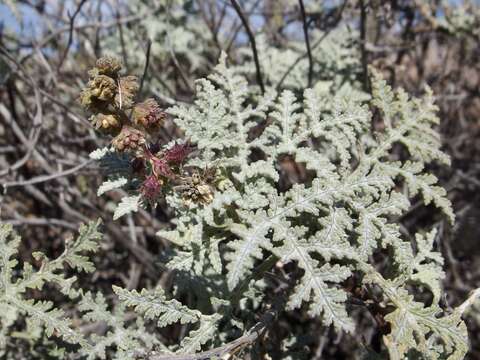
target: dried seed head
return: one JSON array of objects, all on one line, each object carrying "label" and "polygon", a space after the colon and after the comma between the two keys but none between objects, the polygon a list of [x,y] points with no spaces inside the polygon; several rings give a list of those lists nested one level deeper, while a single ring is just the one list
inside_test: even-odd
[{"label": "dried seed head", "polygon": [[199,197],[198,199],[200,203],[204,204],[208,204],[212,202],[213,200],[213,190],[211,186],[206,184],[201,184],[196,187],[196,189]]},{"label": "dried seed head", "polygon": [[139,89],[139,85],[136,76],[127,76],[125,77],[121,77],[118,81],[118,91],[115,97],[115,103],[118,108],[123,109],[128,109],[132,107],[134,103],[135,98]]},{"label": "dried seed head", "polygon": [[98,74],[109,75],[107,76],[116,77],[118,73],[122,68],[122,64],[121,61],[116,58],[109,56],[105,56],[100,58],[96,61],[96,69],[98,70]]},{"label": "dried seed head", "polygon": [[201,184],[203,181],[199,173],[195,171],[191,177],[191,183],[196,186],[197,185]]},{"label": "dried seed head", "polygon": [[111,100],[112,96],[116,90],[115,84],[113,80],[105,76],[106,80],[99,79],[95,81],[92,79],[87,83],[87,87],[83,89],[80,95],[80,102],[82,106],[91,111],[95,113],[105,111],[108,107],[108,100]]},{"label": "dried seed head", "polygon": [[212,202],[214,197],[214,188],[208,180],[198,172],[194,172],[190,178],[188,178],[182,190],[182,196],[184,203],[188,206],[195,204],[199,204],[206,205]]},{"label": "dried seed head", "polygon": [[126,151],[133,151],[131,152],[139,151],[145,143],[145,139],[144,134],[140,131],[130,126],[124,125],[122,128],[120,133],[113,139],[112,144],[117,150],[121,152]]},{"label": "dried seed head", "polygon": [[104,110],[102,109],[106,109],[107,105],[105,102],[100,101],[92,95],[92,93],[91,89],[87,87],[87,88],[83,89],[80,95],[79,101],[82,106],[87,109],[95,113]]},{"label": "dried seed head", "polygon": [[203,185],[198,185],[186,188],[182,194],[183,202],[188,206],[195,204],[207,205],[213,201],[214,196],[214,192],[211,186],[206,184],[201,184]]},{"label": "dried seed head", "polygon": [[102,75],[97,75],[88,82],[86,88],[82,90],[80,97],[80,103],[86,108],[94,112],[98,112],[103,111],[108,107],[108,103],[113,99],[117,91],[117,87],[114,80],[108,76]]},{"label": "dried seed head", "polygon": [[115,135],[119,133],[121,129],[122,125],[121,121],[116,115],[110,114],[101,114],[101,113],[91,117],[93,126],[98,130],[108,134]]},{"label": "dried seed head", "polygon": [[117,86],[115,80],[105,75],[99,75],[89,81],[88,86],[91,92],[92,96],[102,101],[111,101],[114,97],[117,91]]},{"label": "dried seed head", "polygon": [[154,99],[150,98],[143,102],[135,105],[133,112],[133,120],[136,125],[144,128],[147,130],[156,130],[161,126],[164,121],[166,117],[165,113]]}]

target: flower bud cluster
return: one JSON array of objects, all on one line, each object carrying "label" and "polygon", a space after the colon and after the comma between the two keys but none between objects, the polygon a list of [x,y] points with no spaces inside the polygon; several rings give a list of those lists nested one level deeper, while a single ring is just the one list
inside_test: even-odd
[{"label": "flower bud cluster", "polygon": [[198,172],[186,177],[182,167],[191,150],[189,143],[176,143],[162,150],[158,145],[152,143],[166,119],[166,114],[154,98],[149,98],[142,102],[136,102],[137,94],[139,90],[138,79],[134,76],[121,76],[122,65],[120,61],[112,57],[103,57],[98,59],[94,68],[89,71],[90,80],[82,91],[80,97],[81,104],[93,114],[90,120],[95,129],[113,137],[111,144],[118,152],[127,153],[132,157],[131,168],[140,185],[138,189],[145,201],[155,204],[165,190],[180,182],[187,183],[183,188],[182,195],[186,203],[194,203],[208,204],[213,198],[213,189]]},{"label": "flower bud cluster", "polygon": [[155,100],[150,98],[145,101],[136,105],[133,110],[133,122],[139,127],[146,129],[157,130],[165,120],[166,115]]},{"label": "flower bud cluster", "polygon": [[160,128],[166,117],[165,113],[154,99],[149,99],[143,102],[135,103],[139,87],[137,76],[121,76],[122,64],[118,59],[106,56],[98,59],[94,68],[89,71],[90,80],[82,91],[80,97],[80,102],[85,108],[93,113],[90,119],[93,126],[102,133],[114,136],[112,143],[116,150],[121,152],[140,153],[149,138]]},{"label": "flower bud cluster", "polygon": [[149,147],[145,146],[143,155],[138,157],[134,160],[135,166],[135,171],[143,180],[140,189],[143,198],[150,203],[153,204],[157,201],[161,194],[163,189],[170,187],[181,178],[182,170],[182,166],[191,151],[191,146],[187,143],[176,143],[171,147],[154,153],[150,151]]}]

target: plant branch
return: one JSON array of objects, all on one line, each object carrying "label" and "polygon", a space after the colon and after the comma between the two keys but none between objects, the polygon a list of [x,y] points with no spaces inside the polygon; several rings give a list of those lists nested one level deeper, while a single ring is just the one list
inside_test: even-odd
[{"label": "plant branch", "polygon": [[140,94],[143,88],[144,83],[147,73],[150,61],[150,57],[151,45],[152,43],[150,39],[147,40],[146,52],[145,57],[146,57],[145,62],[144,70],[142,76],[139,89],[138,94]]},{"label": "plant branch", "polygon": [[299,0],[299,2],[302,18],[303,24],[303,28],[306,45],[309,63],[308,81],[308,85],[309,89],[312,85],[313,73],[313,59],[311,51],[309,38],[308,33],[308,26],[306,18],[305,8],[304,5],[303,0]]},{"label": "plant branch", "polygon": [[[311,45],[311,51],[316,49],[324,40],[330,33],[335,27],[341,19],[344,10],[349,0],[345,0],[339,9],[333,25],[320,37],[312,47]],[[306,52],[299,56],[289,67],[282,76],[280,80],[276,86],[276,90],[279,91],[283,83],[288,75],[294,68],[297,64],[307,56],[308,56],[308,52]]]},{"label": "plant branch", "polygon": [[[166,31],[166,36],[168,43],[168,49],[171,55],[172,60],[174,65],[177,69],[180,76],[186,86],[191,93],[194,93],[194,90],[186,73],[185,73],[178,60],[173,47],[173,43],[170,36],[170,31]],[[172,1],[170,0],[166,8],[167,14],[167,22],[168,26],[170,26],[171,14],[170,12],[172,4]]]},{"label": "plant branch", "polygon": [[68,54],[70,48],[73,41],[73,35],[74,25],[75,19],[81,10],[81,9],[86,2],[88,0],[81,0],[75,11],[72,15],[68,14],[70,20],[69,29],[69,35],[67,45],[63,53],[59,63],[58,68],[59,69],[61,68]]},{"label": "plant branch", "polygon": [[43,175],[32,178],[28,180],[14,181],[1,184],[5,192],[8,187],[22,186],[31,185],[44,182],[63,177],[76,173],[79,170],[85,167],[94,161],[90,159],[78,165],[67,170],[52,174],[48,175]]},{"label": "plant branch", "polygon": [[263,95],[265,93],[265,89],[262,77],[261,71],[255,39],[254,35],[242,10],[236,0],[230,0],[237,13],[240,18],[249,38],[253,54],[254,61],[256,69],[256,73],[257,81],[260,87]]}]

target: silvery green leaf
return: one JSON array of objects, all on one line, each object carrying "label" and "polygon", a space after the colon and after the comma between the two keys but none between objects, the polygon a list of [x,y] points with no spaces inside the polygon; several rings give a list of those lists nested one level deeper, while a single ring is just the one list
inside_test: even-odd
[{"label": "silvery green leaf", "polygon": [[121,201],[117,206],[114,212],[114,214],[113,219],[116,220],[121,217],[125,215],[133,212],[137,212],[141,203],[140,204],[141,195],[132,195],[134,196],[129,196],[123,197]]},{"label": "silvery green leaf", "polygon": [[97,196],[100,196],[109,191],[120,188],[125,185],[126,185],[128,181],[126,178],[122,177],[117,179],[104,181],[98,189],[97,192]]},{"label": "silvery green leaf", "polygon": [[103,158],[107,153],[111,151],[110,147],[102,147],[104,148],[99,148],[91,152],[89,155],[90,158],[95,160],[99,160]]},{"label": "silvery green leaf", "polygon": [[176,322],[180,322],[181,324],[192,323],[199,321],[201,313],[195,310],[192,310],[183,305],[175,299],[167,300],[163,292],[159,287],[155,290],[149,290],[143,289],[140,293],[135,290],[129,291],[113,285],[114,292],[118,295],[120,300],[127,306],[134,308],[136,312],[144,315],[146,319],[156,320],[158,327],[163,327]]}]

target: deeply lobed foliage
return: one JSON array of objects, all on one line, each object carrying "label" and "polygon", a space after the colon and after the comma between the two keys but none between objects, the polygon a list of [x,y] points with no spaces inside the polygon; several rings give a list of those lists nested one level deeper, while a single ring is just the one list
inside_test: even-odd
[{"label": "deeply lobed foliage", "polygon": [[[363,282],[382,290],[385,303],[396,309],[384,318],[392,324],[392,333],[385,339],[392,357],[401,358],[414,349],[419,350],[428,358],[435,358],[441,354],[460,359],[466,351],[466,331],[458,313],[438,318],[441,272],[438,267],[442,264],[441,255],[433,251],[434,232],[424,238],[418,234],[414,252],[409,240],[402,239],[398,225],[390,219],[409,210],[409,199],[420,194],[425,204],[434,203],[453,221],[454,216],[443,189],[435,185],[437,179],[423,168],[432,161],[448,162],[448,158],[441,152],[439,138],[431,127],[438,123],[430,90],[423,99],[410,99],[403,90],[394,91],[376,74],[373,80],[373,98],[370,104],[382,112],[384,131],[371,133],[371,111],[353,97],[335,97],[332,111],[325,107],[320,97],[312,90],[305,90],[302,104],[291,91],[283,91],[275,102],[270,94],[258,98],[254,106],[247,102],[250,94],[244,79],[227,67],[223,56],[213,76],[198,83],[197,94],[198,99],[193,107],[176,107],[170,110],[189,139],[198,144],[201,154],[194,162],[201,165],[213,164],[227,174],[211,205],[188,211],[189,216],[179,217],[176,231],[160,234],[181,243],[182,251],[172,262],[175,267],[205,276],[211,266],[220,271],[217,244],[211,251],[212,235],[225,242],[227,250],[222,261],[226,270],[225,281],[229,291],[234,291],[241,281],[249,277],[255,263],[270,252],[284,263],[295,261],[304,273],[289,297],[287,309],[295,309],[307,302],[310,316],[322,316],[325,325],[333,324],[337,330],[353,331],[354,324],[346,309],[347,294],[340,285],[355,273],[363,273]],[[282,174],[281,160],[291,157],[311,171],[303,183],[296,183],[282,192],[276,185]],[[388,280],[375,270],[371,255],[381,249],[388,249],[394,254]],[[420,284],[431,288],[435,301],[429,306],[414,301],[408,290],[409,284]],[[404,161],[390,159],[390,150],[397,144],[404,146],[410,156]],[[264,119],[267,123],[261,135],[252,138],[248,133]],[[187,262],[188,257],[199,258],[198,250],[207,252],[203,267],[199,268],[196,260]],[[406,191],[399,191],[402,184]]]},{"label": "deeply lobed foliage", "polygon": [[[107,358],[124,359],[132,359],[135,350],[140,346],[150,348],[154,346],[161,347],[161,343],[152,335],[147,333],[142,320],[138,319],[136,323],[127,325],[127,318],[124,306],[118,305],[113,309],[108,305],[104,296],[100,293],[95,294],[78,289],[76,285],[77,276],[65,276],[64,264],[79,271],[91,272],[95,269],[87,254],[97,251],[101,235],[98,231],[100,220],[82,226],[76,239],[67,240],[64,252],[55,259],[48,259],[44,254],[37,252],[32,254],[36,261],[40,261],[42,265],[37,269],[29,263],[24,263],[22,272],[18,268],[17,255],[20,239],[12,230],[9,224],[0,225],[0,338],[0,355],[6,359],[17,359],[23,356],[32,356],[38,358],[69,358],[106,359],[108,354],[116,354]],[[52,284],[72,303],[77,305],[72,315],[72,309],[62,309],[49,300],[53,298],[51,292]],[[29,354],[18,353],[17,344],[22,341],[27,341]],[[81,329],[90,327],[105,327],[103,334],[97,334]],[[31,294],[30,290],[36,290],[36,300]],[[42,295],[43,300],[37,300],[39,291]],[[77,326],[80,320],[82,327]]]},{"label": "deeply lobed foliage", "polygon": [[[447,357],[453,359],[462,358],[468,348],[466,330],[459,311],[447,314],[439,307],[443,258],[434,249],[435,229],[422,236],[420,232],[413,243],[402,237],[396,218],[410,210],[410,199],[421,197],[425,205],[434,204],[453,222],[454,216],[444,189],[436,185],[437,178],[425,169],[433,161],[448,164],[449,159],[440,149],[439,137],[433,128],[438,122],[431,92],[427,87],[424,98],[411,98],[402,90],[392,90],[373,69],[373,96],[366,104],[365,96],[351,91],[324,98],[314,89],[305,90],[300,100],[290,89],[277,94],[272,88],[264,95],[258,95],[256,87],[250,87],[237,68],[228,66],[224,54],[211,77],[197,81],[197,99],[193,106],[175,106],[167,110],[197,149],[185,166],[215,170],[214,191],[212,202],[186,202],[174,188],[166,198],[176,212],[175,229],[157,233],[175,244],[177,248],[166,265],[179,273],[177,295],[191,291],[192,282],[200,281],[203,289],[193,288],[199,298],[198,309],[209,312],[215,310],[220,313],[209,319],[209,329],[217,327],[233,313],[245,306],[244,299],[250,299],[254,304],[263,285],[254,269],[256,264],[265,271],[274,264],[295,262],[303,273],[288,296],[286,310],[293,310],[307,304],[310,317],[321,317],[325,326],[333,325],[337,331],[354,332],[356,322],[349,314],[347,303],[351,295],[344,287],[345,282],[354,276],[373,291],[379,291],[386,310],[385,320],[391,324],[391,332],[383,338],[392,358],[400,358],[416,352],[427,358]],[[148,318],[160,317],[160,325],[170,322],[165,310],[173,303],[164,299],[161,292],[129,293],[116,289],[124,301]],[[285,165],[292,161],[306,169],[302,179],[292,183],[284,180]],[[415,300],[409,291],[413,287],[423,286],[431,291],[433,302],[429,305]],[[373,255],[385,251],[391,254],[390,266],[384,275],[378,270]],[[170,314],[176,321],[201,321],[201,314]],[[405,158],[391,159],[392,148],[404,147]],[[379,131],[372,131],[372,110],[381,114],[382,122],[374,125]],[[204,337],[194,346],[182,350],[197,350],[210,339]],[[141,196],[137,196],[134,210],[143,205]],[[219,340],[223,336],[215,330],[208,335]],[[196,332],[194,336],[204,336],[205,332]]]}]

